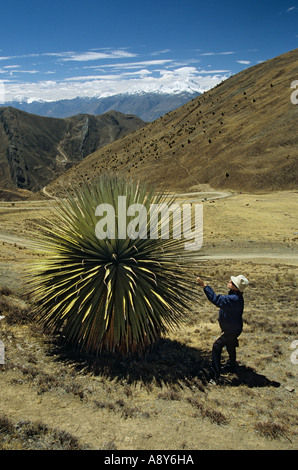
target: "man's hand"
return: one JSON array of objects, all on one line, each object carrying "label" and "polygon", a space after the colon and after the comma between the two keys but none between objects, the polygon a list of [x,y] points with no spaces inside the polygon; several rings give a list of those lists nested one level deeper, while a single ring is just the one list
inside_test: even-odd
[{"label": "man's hand", "polygon": [[207,283],[206,285],[204,281],[201,281],[203,280],[199,277],[197,277],[196,281],[198,284],[199,285],[202,287],[206,287],[207,285]]}]

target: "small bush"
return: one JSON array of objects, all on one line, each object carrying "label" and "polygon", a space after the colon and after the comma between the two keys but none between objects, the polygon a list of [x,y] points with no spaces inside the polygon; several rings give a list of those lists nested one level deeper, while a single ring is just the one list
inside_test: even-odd
[{"label": "small bush", "polygon": [[189,397],[187,400],[188,402],[199,410],[202,417],[205,418],[209,419],[212,423],[214,423],[218,425],[223,425],[228,424],[229,420],[228,419],[223,413],[219,411],[214,409],[208,408],[202,402],[195,398]]},{"label": "small bush", "polygon": [[256,422],[255,427],[256,431],[267,438],[276,439],[283,437],[289,438],[286,435],[288,431],[287,427],[285,425],[279,424],[273,421],[267,420],[269,421],[260,422]]},{"label": "small bush", "polygon": [[4,415],[0,416],[0,450],[14,450],[18,449],[31,450],[38,450],[42,449],[53,450],[83,450],[83,448],[76,437],[63,430],[52,429],[42,422],[20,421],[15,424]]}]

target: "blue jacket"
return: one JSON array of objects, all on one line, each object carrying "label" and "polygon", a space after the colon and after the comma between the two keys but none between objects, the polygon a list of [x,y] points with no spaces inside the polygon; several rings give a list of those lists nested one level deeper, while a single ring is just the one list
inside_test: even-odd
[{"label": "blue jacket", "polygon": [[230,290],[228,295],[216,295],[212,288],[209,286],[204,287],[204,291],[208,299],[215,305],[220,308],[219,313],[219,318],[218,318],[220,326],[223,332],[232,334],[237,336],[241,333],[243,326],[243,322],[242,317],[244,306],[244,301],[242,293],[240,291],[236,291]]}]

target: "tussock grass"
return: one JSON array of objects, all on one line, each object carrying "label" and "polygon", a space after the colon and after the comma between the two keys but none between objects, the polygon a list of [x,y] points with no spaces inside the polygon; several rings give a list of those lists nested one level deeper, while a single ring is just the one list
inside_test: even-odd
[{"label": "tussock grass", "polygon": [[1,414],[0,419],[0,450],[72,450],[84,450],[84,448],[76,437],[62,430],[49,428],[46,424],[38,421],[34,422],[29,421],[19,421],[15,423],[6,416]]},{"label": "tussock grass", "polygon": [[271,420],[265,420],[267,421],[256,422],[255,427],[256,431],[260,433],[262,435],[271,439],[276,439],[285,438],[289,440],[291,443],[291,441],[288,436],[288,429],[286,425],[275,422]]}]

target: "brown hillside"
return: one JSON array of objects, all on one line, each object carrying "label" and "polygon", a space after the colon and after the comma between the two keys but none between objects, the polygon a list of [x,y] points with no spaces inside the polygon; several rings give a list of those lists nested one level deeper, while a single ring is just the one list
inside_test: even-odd
[{"label": "brown hillside", "polygon": [[144,121],[135,116],[123,114],[119,112],[111,111],[99,116],[94,116],[86,114],[82,114],[63,119],[44,117],[32,114],[10,107],[1,107],[0,112],[0,185],[1,189],[12,190],[18,188],[25,190],[37,191],[94,151],[112,142],[145,125]]},{"label": "brown hillside", "polygon": [[47,187],[51,194],[61,194],[62,188],[84,179],[89,179],[105,171],[129,174],[139,178],[161,183],[170,189],[182,190],[195,189],[204,184],[208,184],[215,188],[224,188],[239,191],[282,190],[295,188],[297,183],[297,166],[298,141],[297,130],[298,106],[291,103],[291,83],[298,78],[298,48],[236,74],[210,91],[205,93],[183,106],[114,143],[105,147],[89,156]]}]

